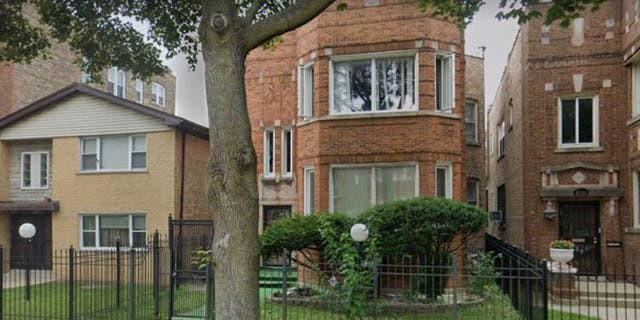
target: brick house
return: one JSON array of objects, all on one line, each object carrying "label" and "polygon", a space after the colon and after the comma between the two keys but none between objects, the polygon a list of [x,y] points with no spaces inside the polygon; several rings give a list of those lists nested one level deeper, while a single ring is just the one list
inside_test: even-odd
[{"label": "brick house", "polygon": [[417,196],[442,197],[484,205],[484,150],[483,139],[484,106],[483,59],[464,56],[464,33],[454,24],[421,12],[416,1],[375,1],[349,0],[346,10],[337,10],[336,3],[309,23],[282,36],[283,42],[274,50],[255,49],[247,58],[246,86],[254,143],[259,161],[258,167],[262,228],[273,220],[293,213],[342,212],[353,216],[376,203]]},{"label": "brick house", "polygon": [[[99,89],[129,100],[134,101],[175,115],[175,93],[176,79],[171,73],[153,77],[146,82],[133,78],[131,73],[115,68],[103,71],[102,77],[104,84],[92,83],[90,77],[82,72],[75,60],[80,59],[66,44],[53,41],[48,53],[49,59],[37,58],[28,64],[0,62],[0,118],[25,106],[51,93],[59,90],[75,82],[82,82]],[[31,21],[38,21],[39,17],[35,8],[31,5],[25,5],[23,9],[24,16]]]},{"label": "brick house", "polygon": [[[489,209],[496,212],[489,231],[541,258],[549,258],[548,245],[554,239],[572,239],[576,244],[576,256],[573,262],[580,272],[589,273],[616,272],[629,271],[640,250],[640,237],[638,233],[637,153],[638,149],[636,111],[634,82],[632,74],[635,67],[638,34],[637,17],[640,12],[634,1],[606,1],[597,12],[586,11],[565,30],[557,24],[546,26],[541,19],[535,19],[522,26],[516,39],[493,104],[488,113],[489,177],[488,181]],[[539,6],[545,10],[546,3]]]},{"label": "brick house", "polygon": [[72,245],[81,250],[98,250],[114,246],[116,237],[126,246],[142,246],[155,229],[167,233],[167,218],[169,214],[186,219],[209,218],[205,197],[205,168],[209,150],[208,129],[177,116],[127,100],[82,84],[73,84],[16,111],[0,119],[0,243],[11,255],[11,266],[20,268],[26,247],[26,241],[17,235],[18,226],[25,222],[32,222],[38,231],[31,247],[32,254],[39,260],[34,263],[45,268],[51,265],[51,250]]}]

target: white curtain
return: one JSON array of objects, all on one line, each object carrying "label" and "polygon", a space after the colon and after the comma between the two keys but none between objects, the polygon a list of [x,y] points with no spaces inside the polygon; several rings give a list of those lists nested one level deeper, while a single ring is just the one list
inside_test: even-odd
[{"label": "white curtain", "polygon": [[366,209],[370,207],[372,203],[371,198],[371,168],[335,168],[332,170],[333,174],[333,189],[334,211],[352,216],[356,216]]},{"label": "white curtain", "polygon": [[415,166],[408,166],[404,167],[382,167],[376,168],[376,203],[379,204],[389,201],[412,198],[416,196],[415,179]]},{"label": "white curtain", "polygon": [[129,136],[110,136],[101,138],[101,169],[128,169],[129,165],[128,163],[129,159]]},{"label": "white curtain", "polygon": [[376,59],[376,65],[378,92],[379,110],[390,110],[411,109],[414,105],[414,88],[415,84],[414,73],[414,57],[407,57],[405,58]]}]

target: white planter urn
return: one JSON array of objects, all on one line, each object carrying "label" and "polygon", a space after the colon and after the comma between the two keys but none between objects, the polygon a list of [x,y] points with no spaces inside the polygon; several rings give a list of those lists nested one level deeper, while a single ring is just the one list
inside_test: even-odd
[{"label": "white planter urn", "polygon": [[574,249],[564,249],[550,248],[550,256],[552,260],[561,264],[565,264],[570,261],[574,258]]}]

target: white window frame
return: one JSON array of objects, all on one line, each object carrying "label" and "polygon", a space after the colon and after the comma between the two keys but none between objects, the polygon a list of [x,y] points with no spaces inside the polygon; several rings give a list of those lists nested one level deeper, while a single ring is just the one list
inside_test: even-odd
[{"label": "white window frame", "polygon": [[[128,216],[129,224],[129,244],[124,244],[123,242],[121,249],[130,249],[133,245],[133,233],[141,233],[141,231],[133,231],[133,216],[145,216],[145,241],[148,240],[148,226],[149,224],[148,215],[144,213],[83,213],[79,215],[79,221],[78,225],[79,233],[79,244],[80,250],[87,251],[92,251],[113,250],[117,247],[100,247],[100,216]],[[94,247],[84,246],[84,232],[95,232],[95,240],[96,246]],[[83,218],[92,216],[95,220],[95,230],[83,230]],[[137,251],[146,249],[146,247],[135,247],[134,249]]]},{"label": "white window frame", "polygon": [[639,196],[640,188],[640,171],[633,171],[633,224],[634,228],[640,228],[640,200]]},{"label": "white window frame", "polygon": [[632,117],[640,116],[640,94],[639,90],[635,90],[637,86],[640,86],[640,61],[637,61],[632,64],[632,84],[631,88],[632,96]]},{"label": "white window frame", "polygon": [[[128,169],[102,169],[100,166],[102,144],[101,139],[106,136],[88,136],[80,138],[79,151],[79,172],[85,173],[100,172],[127,172],[146,171],[148,168],[148,140],[146,134],[132,134],[128,135],[128,139],[129,143],[128,148]],[[142,137],[146,140],[145,147],[146,159],[144,168],[132,168],[133,142],[133,137]],[[93,140],[96,139],[96,162],[97,168],[94,170],[83,169],[82,164],[82,156],[86,154],[83,152],[84,140]],[[92,153],[86,153],[89,154],[94,154]],[[137,153],[142,153],[138,151]]]},{"label": "white window frame", "polygon": [[[479,143],[479,137],[478,139],[479,134],[478,127],[478,103],[474,101],[467,101],[465,104],[465,120],[464,118],[465,124],[465,142],[468,144],[475,144]],[[472,141],[467,141],[466,138],[466,124],[472,122],[468,122],[466,118],[466,109],[467,105],[471,105],[473,106],[474,118],[474,140]]]},{"label": "white window frame", "polygon": [[[558,117],[557,122],[557,141],[558,148],[572,148],[599,147],[599,95],[594,95],[592,96],[560,97],[557,100],[557,113]],[[593,141],[590,143],[579,143],[579,118],[578,109],[576,112],[575,128],[576,132],[576,143],[562,143],[562,99],[567,100],[571,99],[576,101],[576,109],[577,109],[577,101],[580,99],[592,99],[592,131]]]},{"label": "white window frame", "polygon": [[329,211],[334,213],[334,198],[335,196],[334,191],[333,170],[336,168],[369,168],[371,171],[370,177],[371,189],[371,207],[376,206],[376,178],[375,174],[376,168],[393,167],[404,167],[413,166],[415,167],[414,178],[414,196],[417,197],[420,195],[419,184],[420,173],[419,172],[419,166],[417,162],[392,162],[388,163],[377,163],[355,164],[331,164],[329,167]]},{"label": "white window frame", "polygon": [[[293,131],[291,127],[286,127],[281,129],[281,171],[283,176],[289,177],[293,175],[293,141],[294,143]],[[286,132],[290,132],[289,139],[289,150],[287,150],[286,137]],[[286,167],[288,161],[290,168],[288,172]],[[286,156],[288,152],[288,157]]]},{"label": "white window frame", "polygon": [[[275,177],[276,173],[275,161],[276,159],[276,142],[275,144],[276,137],[274,128],[265,128],[263,135],[263,176],[268,177]],[[269,151],[267,140],[268,142],[267,136],[269,133],[273,136],[272,141],[272,145],[273,155],[271,155],[271,168],[273,168],[273,172],[268,172],[268,168],[270,167],[269,159],[268,155]]]},{"label": "white window frame", "polygon": [[[136,79],[136,102],[143,104],[144,102],[144,84],[143,80],[139,79]],[[137,96],[137,95],[139,94],[140,95],[139,100]]]},{"label": "white window frame", "polygon": [[[315,206],[317,202],[315,198],[315,190],[310,184],[310,180],[308,177],[312,174],[314,175],[314,188],[315,186],[316,179],[315,172],[315,167],[307,167],[303,169],[304,178],[303,193],[303,208],[305,216],[313,215],[315,210]],[[314,208],[311,208],[311,202],[310,200],[312,192],[314,195]]]},{"label": "white window frame", "polygon": [[[434,57],[434,63],[433,67],[434,77],[434,108],[436,112],[442,112],[451,113],[455,109],[456,99],[456,74],[455,70],[456,68],[455,53],[451,52],[443,51],[437,51]],[[438,108],[437,102],[437,98],[439,94],[438,89],[436,84],[437,80],[437,76],[436,65],[438,59],[443,57],[447,57],[451,59],[451,73],[452,83],[452,106],[443,108]]]},{"label": "white window frame", "polygon": [[[152,94],[151,97],[152,97],[151,101],[152,103],[161,107],[165,107],[166,105],[166,88],[161,84],[156,82],[152,82],[151,85]],[[160,88],[162,92],[162,103],[158,102],[160,95],[158,91]]]},{"label": "white window frame", "polygon": [[[314,63],[298,65],[298,113],[299,117],[306,118],[310,118],[314,116],[314,82],[315,72],[314,67]],[[311,73],[311,84],[308,80],[309,72]]]},{"label": "white window frame", "polygon": [[501,157],[505,155],[506,143],[505,136],[506,138],[506,125],[504,120],[503,119],[498,126],[498,157]]},{"label": "white window frame", "polygon": [[[476,196],[476,202],[475,206],[480,206],[480,199],[479,186],[480,184],[478,179],[472,178],[467,178],[466,184],[468,185],[470,182],[474,184],[475,188]],[[468,197],[468,192],[467,190],[467,194],[465,197],[465,202],[470,205]]]},{"label": "white window frame", "polygon": [[[113,89],[110,93],[114,95],[122,98],[126,98],[126,73],[122,70],[116,67],[111,67],[108,71],[108,82],[113,83]],[[118,96],[117,92],[120,85],[122,86],[122,96]],[[119,81],[122,80],[122,83]]]},{"label": "white window frame", "polygon": [[[334,116],[353,116],[377,113],[410,112],[418,110],[419,102],[419,55],[417,50],[404,50],[402,51],[396,51],[369,53],[348,55],[333,56],[330,58],[329,73],[329,115]],[[373,99],[371,111],[354,112],[346,113],[336,113],[334,106],[334,63],[341,62],[346,62],[360,60],[367,60],[371,60],[372,66],[372,93]],[[407,58],[414,57],[414,103],[411,108],[396,110],[372,110],[378,108],[377,84],[377,80],[375,59],[398,58]]]},{"label": "white window frame", "polygon": [[445,199],[453,199],[453,168],[452,163],[446,162],[438,162],[436,164],[434,174],[435,174],[434,185],[435,189],[434,190],[434,197],[438,197],[437,194],[438,183],[437,178],[438,177],[437,173],[438,169],[445,169],[446,178],[445,185]]},{"label": "white window frame", "polygon": [[[50,181],[50,153],[47,151],[33,151],[31,152],[22,152],[20,155],[20,181],[21,189],[26,190],[42,190],[49,189]],[[33,155],[37,154],[41,157],[42,154],[46,154],[47,156],[46,172],[47,176],[46,178],[47,184],[44,186],[35,187],[31,186],[24,186],[24,155],[28,155],[27,154],[31,156],[33,162]],[[33,186],[33,178],[32,180],[32,184]]]}]

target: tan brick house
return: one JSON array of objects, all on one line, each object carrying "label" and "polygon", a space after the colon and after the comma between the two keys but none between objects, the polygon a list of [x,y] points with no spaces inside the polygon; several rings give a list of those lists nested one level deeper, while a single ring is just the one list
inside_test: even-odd
[{"label": "tan brick house", "polygon": [[[209,149],[208,129],[182,118],[113,95],[82,84],[73,84],[20,109],[0,119],[0,243],[13,256],[24,256],[25,241],[17,235],[17,227],[24,222],[31,222],[37,227],[37,233],[31,250],[40,260],[35,263],[45,268],[50,262],[51,250],[72,245],[81,250],[99,250],[114,246],[118,237],[125,246],[142,246],[153,231],[167,232],[167,218],[169,214],[186,219],[210,218],[205,199],[205,167]],[[22,260],[12,258],[12,267],[21,267]]]},{"label": "tan brick house", "polygon": [[[27,64],[0,62],[0,117],[19,109],[53,92],[61,89],[75,82],[82,82],[99,89],[129,100],[134,101],[175,115],[175,77],[170,73],[160,76],[153,77],[147,81],[143,81],[133,78],[131,73],[115,68],[103,71],[102,77],[104,84],[92,83],[90,77],[82,72],[76,60],[81,59],[65,43],[52,42],[48,58],[37,58]],[[36,9],[31,5],[26,4],[23,8],[24,16],[31,21],[38,21],[39,19]]]},{"label": "tan brick house", "polygon": [[638,8],[635,1],[606,1],[596,13],[588,10],[565,30],[556,24],[546,27],[539,18],[522,26],[516,39],[493,104],[488,114],[489,175],[488,186],[490,210],[496,212],[490,231],[541,258],[548,258],[548,244],[558,238],[573,240],[576,244],[575,266],[583,273],[620,272],[629,271],[640,250],[640,243],[637,230],[638,212],[637,175],[634,163],[637,150],[637,133],[632,96],[636,96],[632,77],[633,63],[636,59]]},{"label": "tan brick house", "polygon": [[[484,171],[483,121],[484,107],[483,60],[465,57],[463,32],[454,24],[419,11],[416,1],[375,1],[349,0],[346,10],[338,10],[335,4],[309,23],[283,36],[283,42],[274,50],[255,49],[247,59],[246,81],[254,144],[258,155],[262,225],[292,213],[341,212],[354,215],[375,204],[390,200],[421,196],[440,196],[483,205]],[[472,86],[467,87],[467,65],[473,65]],[[465,118],[465,105],[470,109]]]}]

